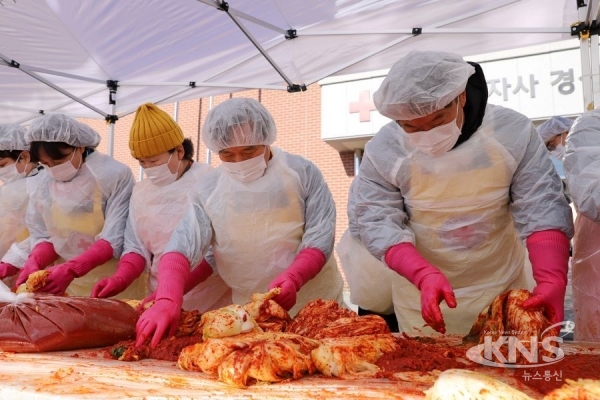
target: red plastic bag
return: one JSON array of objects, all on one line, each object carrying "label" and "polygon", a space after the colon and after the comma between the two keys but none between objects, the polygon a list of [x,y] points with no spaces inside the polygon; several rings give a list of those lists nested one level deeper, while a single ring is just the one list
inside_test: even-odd
[{"label": "red plastic bag", "polygon": [[132,307],[125,303],[118,300],[81,297],[66,297],[37,294],[27,301],[14,303],[0,303],[0,350],[12,352],[40,352],[78,349],[107,346],[135,337],[135,326],[138,315]]}]

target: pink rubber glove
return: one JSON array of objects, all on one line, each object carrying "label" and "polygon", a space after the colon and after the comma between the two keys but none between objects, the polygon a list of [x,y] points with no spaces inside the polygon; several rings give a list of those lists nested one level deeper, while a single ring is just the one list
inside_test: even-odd
[{"label": "pink rubber glove", "polygon": [[445,324],[439,305],[443,299],[450,308],[455,308],[457,304],[452,287],[444,274],[422,257],[412,243],[400,243],[388,249],[385,258],[387,265],[393,270],[404,277],[416,286],[421,291],[421,306],[422,316],[427,325],[438,332],[445,333]]},{"label": "pink rubber glove", "polygon": [[62,264],[57,265],[51,268],[51,272],[46,279],[46,285],[39,290],[39,292],[50,293],[57,295],[63,295],[73,280],[86,274],[96,267],[105,263],[113,257],[114,252],[112,246],[106,240],[100,239],[90,246],[88,249],[78,256]]},{"label": "pink rubber glove", "polygon": [[569,239],[564,233],[558,230],[547,230],[532,233],[527,239],[526,243],[532,267],[534,277],[537,284],[533,291],[533,296],[523,303],[523,308],[533,308],[544,307],[545,314],[551,323],[558,323],[564,320],[564,303],[567,280],[569,253]]},{"label": "pink rubber glove", "polygon": [[269,290],[277,287],[281,288],[281,293],[273,299],[276,302],[288,311],[296,304],[296,297],[297,293],[307,282],[315,277],[322,269],[327,261],[325,255],[321,250],[314,248],[306,248],[299,252],[290,266],[283,272],[276,277],[269,285]]},{"label": "pink rubber glove", "polygon": [[44,269],[59,258],[58,254],[55,251],[53,244],[49,242],[39,242],[32,250],[16,281],[16,285],[17,287],[26,282],[29,275],[40,270]]},{"label": "pink rubber glove", "polygon": [[[189,278],[186,282],[184,290],[184,294],[186,294],[199,284],[203,282],[211,276],[213,272],[212,268],[208,262],[204,258],[203,261],[194,269],[190,272]],[[143,309],[143,306],[147,303],[155,300],[156,295],[156,291],[146,297],[140,304],[137,309],[139,310]]]},{"label": "pink rubber glove", "polygon": [[18,269],[12,265],[7,263],[1,262],[0,263],[0,280],[14,275],[18,272]]},{"label": "pink rubber glove", "polygon": [[106,298],[114,296],[122,292],[133,283],[135,279],[141,275],[145,268],[146,261],[141,255],[132,252],[121,257],[117,270],[111,277],[104,278],[95,285],[92,291],[91,297],[100,298]]},{"label": "pink rubber glove", "polygon": [[136,347],[142,346],[152,335],[150,346],[154,348],[166,334],[171,337],[175,332],[179,322],[179,318],[183,301],[183,294],[186,282],[189,278],[190,272],[190,264],[186,257],[179,253],[173,252],[163,254],[158,267],[158,287],[156,291],[156,296],[154,304],[141,315],[136,325]]}]

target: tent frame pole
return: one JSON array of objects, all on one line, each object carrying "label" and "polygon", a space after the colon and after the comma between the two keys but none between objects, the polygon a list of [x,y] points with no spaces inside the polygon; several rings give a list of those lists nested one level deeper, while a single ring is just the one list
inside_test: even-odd
[{"label": "tent frame pole", "polygon": [[[24,123],[33,119],[43,112],[43,113],[48,114],[67,106],[76,102],[72,100],[68,100],[64,102],[54,106],[52,108],[44,110],[40,110],[36,112],[35,110],[29,110],[34,114],[26,118],[16,123],[20,124]],[[82,99],[92,96],[104,91],[106,88],[99,88],[85,94],[79,97]],[[3,107],[5,106],[0,106],[0,108]]]},{"label": "tent frame pole", "polygon": [[[480,34],[517,34],[540,33],[570,33],[569,28],[561,27],[529,28],[448,28],[422,27],[420,34],[471,34],[475,33]],[[368,30],[349,30],[327,31],[318,31],[302,32],[302,37],[315,36],[357,35],[370,35],[397,34],[415,35],[415,28],[402,28],[404,29]]]},{"label": "tent frame pole", "polygon": [[109,125],[108,128],[108,155],[114,158],[114,134],[115,124],[119,117],[116,114],[116,97],[118,86],[118,81],[110,80],[106,81],[106,85],[109,90],[109,105],[111,110],[110,114],[105,117]]},{"label": "tent frame pole", "polygon": [[600,64],[598,44],[599,45],[598,35],[600,32],[598,26],[598,15],[600,12],[600,0],[588,0],[587,6],[582,2],[578,4],[578,10],[580,21],[584,19],[586,22],[577,22],[571,26],[571,35],[579,37],[580,43],[580,51],[582,74],[582,83],[584,107],[584,111],[588,111],[594,109],[596,104],[600,105]]},{"label": "tent frame pole", "polygon": [[11,65],[11,67],[21,70],[24,73],[53,89],[80,104],[84,106],[106,118],[108,115],[101,110],[94,106],[86,102],[80,98],[61,88],[53,83],[38,75],[37,73],[29,71],[26,69],[21,69],[20,64],[16,61],[11,59],[0,53],[0,58]]},{"label": "tent frame pole", "polygon": [[[287,30],[280,28],[265,21],[242,12],[233,8],[229,7],[229,13],[246,20],[252,22],[265,28],[285,35],[288,33]],[[221,2],[214,0],[196,0],[203,4],[208,5],[216,9],[221,10],[222,4]]]},{"label": "tent frame pole", "polygon": [[591,71],[592,93],[592,100],[594,106],[600,105],[600,68],[599,45],[599,39],[598,35],[592,35],[590,38],[590,59]]},{"label": "tent frame pole", "polygon": [[589,45],[589,38],[585,37],[580,39],[580,53],[581,57],[582,77],[583,100],[584,102],[584,110],[589,110],[593,108],[593,91],[591,75],[590,50]]},{"label": "tent frame pole", "polygon": [[291,88],[294,84],[291,80],[279,66],[275,62],[254,37],[238,19],[236,16],[229,12],[229,5],[224,1],[220,3],[220,10],[224,11],[238,27],[242,32],[255,47],[262,55],[267,61],[288,84]]}]

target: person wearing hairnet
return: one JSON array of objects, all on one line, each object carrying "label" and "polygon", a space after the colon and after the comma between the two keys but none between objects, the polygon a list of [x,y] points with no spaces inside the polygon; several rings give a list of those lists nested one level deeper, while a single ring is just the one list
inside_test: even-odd
[{"label": "person wearing hairnet", "polygon": [[600,139],[600,110],[596,109],[582,114],[574,123],[567,137],[564,164],[567,182],[577,214],[573,244],[572,273],[572,290],[575,326],[574,339],[578,341],[600,341],[600,284]]},{"label": "person wearing hairnet", "polygon": [[[129,213],[125,234],[123,255],[120,260],[117,272],[111,277],[102,279],[93,287],[92,296],[104,298],[116,295],[124,290],[148,268],[147,286],[149,291],[155,291],[157,286],[158,263],[173,231],[189,205],[188,192],[197,185],[211,169],[208,165],[193,161],[194,149],[190,139],[184,139],[183,133],[180,127],[167,113],[150,102],[138,107],[131,129],[129,145],[132,156],[138,160],[147,178],[135,185],[130,201]],[[215,272],[205,281],[189,290],[183,299],[183,308],[189,310],[197,309],[204,312],[231,304],[231,290]]]},{"label": "person wearing hairnet", "polygon": [[565,142],[568,132],[574,122],[570,119],[556,115],[538,126],[537,131],[544,144],[550,153],[552,161],[560,177],[564,180],[565,176],[563,164],[563,159],[565,152]]},{"label": "person wearing hairnet", "polygon": [[[129,201],[134,184],[133,174],[127,166],[95,150],[101,137],[90,127],[63,114],[53,114],[40,117],[33,121],[26,134],[32,158],[44,165],[45,172],[31,194],[26,216],[26,224],[30,234],[31,252],[17,280],[17,285],[24,283],[30,274],[43,269],[59,260],[58,264],[51,268],[45,284],[39,291],[55,294],[67,293],[74,296],[89,296],[93,286],[97,281],[114,273],[123,247],[123,235],[127,218]],[[143,297],[143,285],[131,285],[122,298],[134,299]]]},{"label": "person wearing hairnet", "polygon": [[394,308],[401,331],[409,332],[423,328],[425,332],[467,333],[481,311],[494,297],[510,288],[530,288],[525,262],[526,255],[525,240],[536,283],[532,297],[522,304],[527,308],[544,307],[547,316],[554,322],[562,322],[569,255],[569,239],[573,233],[571,210],[563,196],[561,182],[533,125],[526,117],[512,110],[486,103],[488,95],[485,78],[479,64],[465,62],[459,55],[429,51],[413,51],[394,64],[374,96],[374,102],[379,112],[393,121],[383,127],[367,145],[357,180],[355,204],[356,221],[360,238],[370,252],[395,272],[392,283]]},{"label": "person wearing hairnet", "polygon": [[[165,332],[173,332],[177,325],[184,286],[190,275],[190,266],[198,265],[211,244],[217,270],[223,279],[232,289],[232,303],[243,304],[251,300],[251,294],[279,287],[282,291],[274,300],[293,314],[309,301],[318,298],[342,301],[343,282],[332,255],[335,231],[335,207],[331,193],[321,173],[313,163],[299,156],[271,147],[276,138],[276,128],[272,116],[259,101],[245,98],[235,98],[223,102],[209,112],[202,131],[202,138],[208,149],[218,154],[222,164],[206,176],[190,194],[191,206],[175,229],[158,267],[158,286],[154,305],[141,316],[137,325],[137,343],[141,344],[152,336],[152,345],[156,345]],[[211,269],[201,264],[192,273],[193,282],[200,282],[211,274]]]},{"label": "person wearing hairnet", "polygon": [[[42,168],[39,164],[32,161],[29,151],[29,147],[25,140],[25,128],[17,124],[5,124],[0,126],[0,180],[3,184],[0,188],[0,280],[17,275],[18,268],[22,268],[29,252],[28,232],[25,223],[25,214],[29,198],[27,188],[34,180],[25,178],[31,178],[37,175]],[[7,283],[12,286],[13,281]]]}]

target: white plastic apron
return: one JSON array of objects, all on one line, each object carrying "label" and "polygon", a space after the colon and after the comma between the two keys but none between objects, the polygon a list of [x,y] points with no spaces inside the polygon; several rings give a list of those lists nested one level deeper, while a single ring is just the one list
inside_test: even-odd
[{"label": "white plastic apron", "polygon": [[[296,256],[304,231],[304,206],[300,194],[302,190],[297,174],[284,164],[283,155],[276,149],[272,149],[273,156],[263,177],[247,184],[235,180],[225,173],[221,176],[215,189],[206,201],[205,209],[212,223],[214,231],[213,250],[218,270],[223,279],[233,289],[233,302],[237,304],[245,304],[253,293],[266,292],[271,281],[290,266]],[[308,302],[316,298],[331,299],[342,302],[343,281],[332,256],[318,275],[307,283],[297,294],[297,303],[289,312],[293,315]]]},{"label": "white plastic apron", "polygon": [[[132,204],[130,212],[134,213],[135,226],[136,232],[142,243],[152,256],[152,260],[147,283],[149,292],[154,292],[157,287],[158,264],[172,233],[189,206],[187,194],[196,182],[192,178],[195,171],[189,170],[182,178],[164,187],[157,187],[153,185],[145,186],[153,191],[137,193]],[[187,310],[198,310],[202,313],[232,304],[231,291],[219,275],[215,273],[206,280],[198,285],[184,296],[183,308]]]},{"label": "white plastic apron", "polygon": [[[8,255],[6,254],[12,246],[16,247],[4,261],[18,268],[21,268],[28,254],[23,254],[20,258],[21,252],[17,250],[17,244],[23,241],[29,237],[29,233],[25,224],[25,215],[28,203],[27,183],[26,179],[19,179],[19,180],[0,186],[0,259]],[[6,278],[2,281],[10,287],[13,287],[19,274],[17,274]]]},{"label": "white plastic apron", "polygon": [[17,243],[26,239],[29,235],[25,222],[25,215],[28,202],[27,183],[27,179],[21,179],[4,185],[0,189],[0,259],[4,256],[13,243]]},{"label": "white plastic apron", "polygon": [[363,309],[382,314],[390,314],[394,312],[392,293],[392,280],[394,272],[370,254],[362,242],[353,237],[348,229],[346,230],[336,248],[350,291],[350,299],[352,303],[357,305]]},{"label": "white plastic apron", "polygon": [[[97,235],[101,233],[104,225],[103,199],[99,188],[94,180],[89,180],[85,183],[80,179],[75,182],[49,182],[51,199],[59,198],[61,201],[51,201],[50,207],[43,209],[43,218],[55,250],[61,259],[57,261],[55,265],[69,260],[83,253],[95,242]],[[113,258],[104,264],[97,267],[82,277],[74,279],[67,289],[67,294],[71,296],[90,296],[92,288],[100,279],[111,276],[116,271],[118,260]],[[126,290],[114,298],[121,299],[142,299],[145,293],[145,284],[144,279],[137,278]],[[64,195],[69,192],[69,196]]]},{"label": "white plastic apron", "polygon": [[[433,160],[417,152],[410,161],[410,186],[403,194],[410,218],[409,226],[415,235],[417,249],[424,258],[442,271],[454,289],[458,306],[450,310],[442,300],[441,307],[448,334],[467,334],[478,315],[500,292],[514,288],[532,288],[533,283],[526,278],[531,275],[525,271],[526,250],[517,235],[508,206],[510,185],[516,168],[514,159],[492,136],[490,132],[482,128],[460,147]],[[422,327],[425,323],[421,316],[420,291],[400,274],[393,274],[393,297],[395,311],[401,331],[433,333],[432,329]]]},{"label": "white plastic apron", "polygon": [[572,262],[572,289],[575,326],[574,339],[578,341],[600,341],[600,286],[597,282],[600,282],[600,225],[578,212],[575,224],[575,235],[573,240],[574,248]]}]

